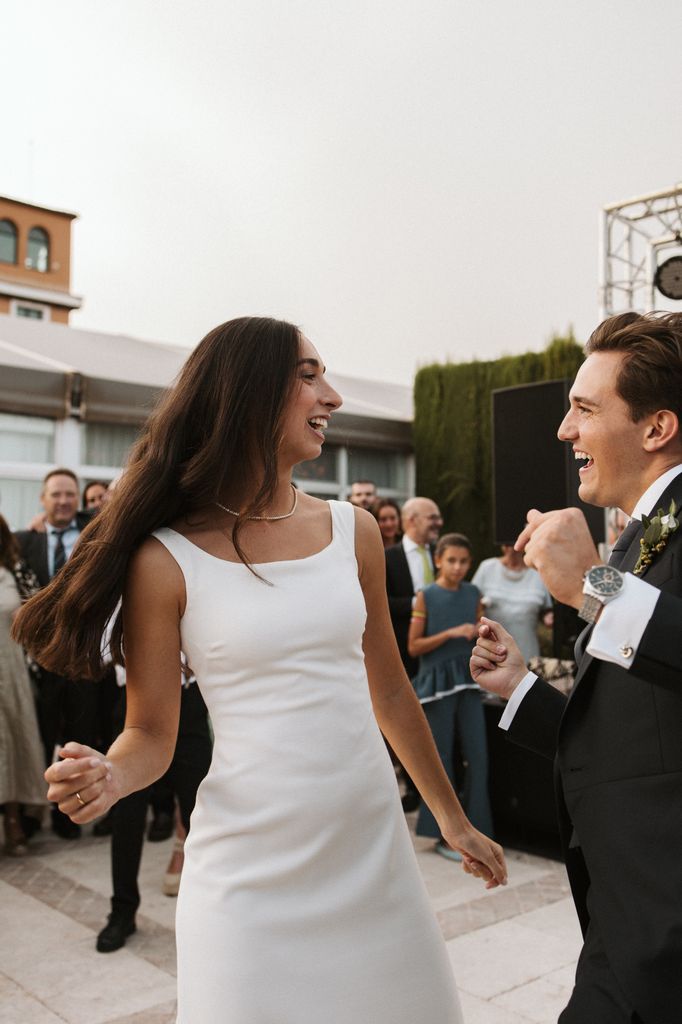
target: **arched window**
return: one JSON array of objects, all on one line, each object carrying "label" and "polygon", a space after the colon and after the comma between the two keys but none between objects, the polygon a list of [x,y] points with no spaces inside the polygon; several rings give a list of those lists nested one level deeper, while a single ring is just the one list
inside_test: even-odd
[{"label": "arched window", "polygon": [[17,260],[17,229],[13,222],[7,219],[0,219],[0,262],[6,263],[15,264]]},{"label": "arched window", "polygon": [[26,266],[41,272],[46,272],[49,268],[49,238],[47,232],[39,227],[33,227],[30,231],[28,237],[28,253],[26,261]]}]

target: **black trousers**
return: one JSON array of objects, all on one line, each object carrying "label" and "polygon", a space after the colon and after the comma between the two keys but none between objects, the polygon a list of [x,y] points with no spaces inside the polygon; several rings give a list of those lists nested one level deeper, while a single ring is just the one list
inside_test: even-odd
[{"label": "black trousers", "polygon": [[[182,688],[178,735],[171,765],[160,781],[169,786],[177,797],[181,818],[185,829],[189,831],[190,816],[194,807],[198,786],[206,774],[210,765],[212,748],[206,707],[197,684]],[[124,797],[114,807],[112,815],[111,855],[113,890],[111,911],[132,919],[140,903],[138,876],[142,853],[147,813],[152,786]],[[121,728],[125,717],[125,690],[121,691],[120,722]]]},{"label": "black trousers", "polygon": [[578,963],[575,984],[569,1003],[559,1017],[558,1024],[632,1024],[643,1024],[642,1019],[631,1007],[611,969],[603,944],[593,917],[591,917]]},{"label": "black trousers", "polygon": [[52,763],[55,745],[71,740],[96,748],[97,744],[98,683],[86,680],[71,680],[42,669],[38,684],[37,713],[40,732],[45,752],[46,766]]}]

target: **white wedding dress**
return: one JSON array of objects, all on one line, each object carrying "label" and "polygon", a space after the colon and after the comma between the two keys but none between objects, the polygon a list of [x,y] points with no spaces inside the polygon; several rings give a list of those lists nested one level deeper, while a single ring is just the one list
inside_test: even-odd
[{"label": "white wedding dress", "polygon": [[178,981],[178,1024],[461,1024],[459,1004],[446,949],[428,901],[404,819],[393,769],[372,711],[361,644],[366,614],[354,550],[354,509],[348,502],[330,502],[334,538],[326,548],[306,558],[256,565],[260,580],[243,565],[215,558],[167,527],[153,534],[168,548],[184,574],[188,602],[181,626],[182,645],[209,709],[216,740],[211,767],[199,790],[188,840],[177,911]]}]

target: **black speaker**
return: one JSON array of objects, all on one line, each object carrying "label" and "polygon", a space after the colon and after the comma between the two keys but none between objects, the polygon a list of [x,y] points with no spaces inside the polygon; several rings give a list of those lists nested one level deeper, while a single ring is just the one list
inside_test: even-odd
[{"label": "black speaker", "polygon": [[[531,507],[543,511],[578,506],[584,514],[596,545],[605,540],[605,513],[602,508],[586,504],[578,496],[579,474],[570,443],[558,441],[557,430],[569,406],[570,380],[562,379],[496,390],[492,393],[494,521],[493,534],[497,544],[513,542],[525,525],[527,512]],[[556,657],[572,658],[575,640],[584,625],[573,608],[555,602],[554,611],[553,652]]]},{"label": "black speaker", "polygon": [[571,381],[562,379],[496,390],[492,394],[493,477],[494,513],[493,533],[496,543],[512,543],[525,525],[527,512],[531,507],[544,511],[578,506],[584,513],[595,543],[599,545],[604,539],[605,514],[603,509],[583,503],[578,496],[578,467],[569,443],[558,441],[557,430],[569,406],[568,395]]}]

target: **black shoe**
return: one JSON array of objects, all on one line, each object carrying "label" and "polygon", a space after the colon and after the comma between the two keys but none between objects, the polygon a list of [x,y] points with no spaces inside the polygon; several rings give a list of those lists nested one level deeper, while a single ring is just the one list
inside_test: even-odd
[{"label": "black shoe", "polygon": [[173,816],[165,812],[160,811],[155,816],[150,824],[147,834],[147,839],[152,842],[158,842],[166,840],[172,835],[174,827]]},{"label": "black shoe", "polygon": [[31,838],[42,828],[41,821],[35,817],[21,812],[20,817],[20,822],[22,830],[27,840]]},{"label": "black shoe", "polygon": [[81,836],[81,826],[71,821],[70,818],[55,807],[52,811],[52,831],[61,838],[69,840],[79,839]]},{"label": "black shoe", "polygon": [[113,830],[112,809],[105,816],[94,824],[93,829],[93,835],[99,837],[110,836]]},{"label": "black shoe", "polygon": [[402,808],[405,813],[409,813],[417,810],[420,804],[420,796],[418,792],[409,789],[401,798]]},{"label": "black shoe", "polygon": [[136,925],[134,919],[119,916],[113,913],[109,915],[107,924],[97,936],[96,947],[97,951],[104,953],[115,951],[125,946],[126,939],[136,931]]}]

